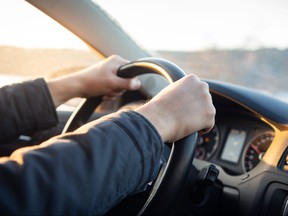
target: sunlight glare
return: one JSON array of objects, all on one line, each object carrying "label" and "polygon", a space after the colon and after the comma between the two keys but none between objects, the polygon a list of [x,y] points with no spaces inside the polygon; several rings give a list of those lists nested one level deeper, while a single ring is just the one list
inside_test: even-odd
[{"label": "sunlight glare", "polygon": [[1,0],[0,3],[0,25],[2,29],[5,29],[5,31],[2,30],[0,36],[0,45],[15,46],[30,48],[71,48],[75,49],[88,50],[86,44],[62,26],[52,19],[36,9],[31,5],[25,1],[21,0],[11,0],[7,1]]}]

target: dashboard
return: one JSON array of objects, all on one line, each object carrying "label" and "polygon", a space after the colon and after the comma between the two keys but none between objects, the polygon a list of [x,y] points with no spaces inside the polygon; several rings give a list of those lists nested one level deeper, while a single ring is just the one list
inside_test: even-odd
[{"label": "dashboard", "polygon": [[223,110],[216,116],[214,128],[208,133],[198,137],[195,157],[199,159],[211,162],[220,166],[228,173],[232,175],[237,175],[245,173],[256,167],[263,157],[272,142],[274,138],[274,130],[267,124],[248,113],[236,111],[235,109],[231,111]]}]

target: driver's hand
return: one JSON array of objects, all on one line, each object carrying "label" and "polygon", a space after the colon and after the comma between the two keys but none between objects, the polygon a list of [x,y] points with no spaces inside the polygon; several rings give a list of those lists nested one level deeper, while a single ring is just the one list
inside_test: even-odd
[{"label": "driver's hand", "polygon": [[165,88],[150,101],[139,108],[135,110],[145,116],[157,129],[164,142],[174,142],[186,136],[199,131],[203,133],[210,131],[214,125],[216,111],[213,105],[211,96],[209,92],[209,88],[207,83],[202,81],[195,75],[188,75]]},{"label": "driver's hand", "polygon": [[129,61],[121,57],[116,55],[112,55],[106,59],[83,70],[77,74],[78,78],[83,81],[81,81],[83,85],[82,95],[83,97],[98,96],[103,95],[105,99],[110,99],[115,97],[121,94],[126,90],[135,90],[140,88],[141,82],[136,78],[130,78],[132,79],[125,78],[121,78],[117,75],[117,71],[119,67],[123,65],[128,63]]},{"label": "driver's hand", "polygon": [[118,68],[124,64],[128,63],[128,60],[122,58],[116,55],[113,55],[108,58],[78,72],[47,81],[48,87],[56,107],[70,99],[76,97],[82,97],[103,96],[103,99],[112,99],[121,94],[126,90],[134,90],[139,89],[141,84],[137,78],[126,79],[128,78],[121,78],[117,76],[117,72]]}]

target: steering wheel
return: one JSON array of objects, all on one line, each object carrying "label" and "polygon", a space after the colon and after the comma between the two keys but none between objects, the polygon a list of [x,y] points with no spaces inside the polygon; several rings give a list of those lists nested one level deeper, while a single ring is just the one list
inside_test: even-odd
[{"label": "steering wheel", "polygon": [[[142,216],[147,215],[167,215],[177,196],[177,194],[180,190],[182,184],[187,176],[193,160],[195,148],[196,146],[197,132],[196,132],[172,144],[170,155],[167,163],[163,165],[155,181],[154,181],[152,189],[148,198],[138,214]],[[185,76],[185,72],[172,62],[159,58],[147,57],[149,58],[143,58],[129,63],[120,67],[117,75],[124,78],[129,78],[143,74],[152,73],[161,75],[167,79],[170,84]],[[72,114],[70,118],[67,122],[62,133],[71,131],[86,123],[96,108],[101,102],[101,97],[96,97],[92,98],[84,99],[78,107]]]}]

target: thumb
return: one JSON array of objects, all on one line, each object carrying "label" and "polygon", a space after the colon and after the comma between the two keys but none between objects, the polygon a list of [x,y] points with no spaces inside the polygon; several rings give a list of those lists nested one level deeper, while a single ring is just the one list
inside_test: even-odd
[{"label": "thumb", "polygon": [[127,78],[119,78],[122,80],[118,80],[118,87],[122,88],[126,90],[136,90],[140,88],[141,84],[140,80],[136,78],[129,79]]},{"label": "thumb", "polygon": [[136,78],[132,78],[134,79],[130,79],[129,88],[129,90],[136,90],[140,88],[141,84],[140,80]]}]

